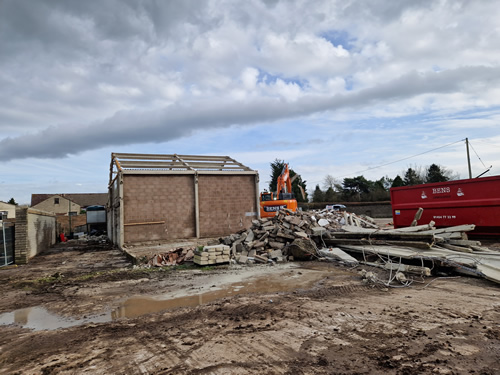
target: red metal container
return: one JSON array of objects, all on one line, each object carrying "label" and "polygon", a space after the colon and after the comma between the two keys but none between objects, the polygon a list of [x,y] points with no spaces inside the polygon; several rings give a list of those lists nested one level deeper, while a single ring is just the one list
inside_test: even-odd
[{"label": "red metal container", "polygon": [[476,228],[472,234],[489,235],[500,235],[500,176],[460,180],[394,188],[390,189],[393,220],[395,228],[410,226],[419,207],[424,209],[422,216],[418,223],[427,225],[432,219],[437,227],[445,227],[466,224],[475,224]]}]

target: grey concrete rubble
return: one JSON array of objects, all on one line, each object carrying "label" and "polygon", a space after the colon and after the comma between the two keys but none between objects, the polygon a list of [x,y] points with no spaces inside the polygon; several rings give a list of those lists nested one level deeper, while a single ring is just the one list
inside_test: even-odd
[{"label": "grey concrete rubble", "polygon": [[[456,273],[481,277],[500,283],[500,252],[483,247],[479,241],[470,241],[466,233],[474,230],[475,225],[471,224],[436,229],[432,220],[428,225],[414,225],[410,227],[387,230],[364,228],[355,228],[351,226],[344,226],[341,231],[330,233],[331,237],[324,240],[326,246],[337,246],[346,252],[363,257],[363,264],[389,270],[392,276],[387,282],[377,281],[386,285],[396,280],[405,285],[409,285],[412,281],[404,272],[424,277],[432,274],[430,267],[423,264],[426,262],[431,264],[433,269],[446,268],[451,269]],[[374,257],[376,261],[368,261]]]},{"label": "grey concrete rubble", "polygon": [[342,212],[325,210],[317,211],[293,211],[282,208],[274,218],[253,219],[251,227],[219,239],[219,244],[195,249],[190,253],[183,249],[178,249],[162,254],[156,254],[148,260],[151,266],[175,265],[191,259],[198,265],[239,264],[244,265],[254,264],[269,265],[289,261],[305,261],[314,259],[326,261],[335,261],[350,267],[355,267],[361,264],[379,269],[388,275],[385,280],[379,275],[364,277],[369,282],[392,286],[394,282],[408,286],[417,278],[429,277],[444,269],[456,273],[479,276],[500,283],[500,252],[482,246],[480,241],[470,241],[466,234],[475,228],[474,224],[442,228],[436,228],[433,221],[427,224],[395,229],[382,229],[375,225],[372,218]]},{"label": "grey concrete rubble", "polygon": [[[308,260],[317,256],[315,241],[320,242],[322,237],[330,239],[329,233],[341,230],[342,226],[345,222],[346,213],[328,210],[314,211],[302,211],[294,212],[288,209],[284,209],[279,211],[276,217],[253,220],[251,228],[239,232],[220,239],[220,242],[231,247],[231,253],[238,264],[245,264],[255,262],[260,263],[289,261],[291,256],[296,260]],[[363,219],[358,221],[363,226],[372,227],[363,223],[370,220]],[[347,214],[349,218],[353,214]]]},{"label": "grey concrete rubble", "polygon": [[359,265],[359,261],[345,252],[338,248],[323,248],[318,251],[319,255],[326,258],[330,258],[341,262],[348,266],[354,267]]},{"label": "grey concrete rubble", "polygon": [[[253,220],[251,228],[221,239],[220,242],[232,247],[232,255],[238,264],[275,262],[296,260],[300,261],[315,259],[336,261],[352,267],[362,264],[379,268],[389,273],[389,280],[384,281],[380,278],[369,276],[367,281],[380,283],[388,286],[395,281],[407,286],[412,283],[412,277],[427,277],[432,275],[431,268],[435,265],[451,268],[454,272],[484,277],[500,283],[500,253],[482,246],[479,241],[470,241],[466,233],[474,229],[474,224],[443,228],[436,228],[433,221],[427,224],[420,225],[415,221],[411,227],[395,229],[380,229],[370,217],[359,216],[346,212],[323,210],[319,211],[295,212],[283,209],[274,218]],[[432,263],[431,267],[423,262]]]}]

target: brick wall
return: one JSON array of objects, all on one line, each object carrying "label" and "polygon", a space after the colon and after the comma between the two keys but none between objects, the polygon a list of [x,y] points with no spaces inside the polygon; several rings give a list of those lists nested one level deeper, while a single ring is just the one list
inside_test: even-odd
[{"label": "brick wall", "polygon": [[251,226],[251,221],[257,217],[255,175],[199,175],[199,182],[200,226],[200,237],[206,237],[221,236],[230,234]]},{"label": "brick wall", "polygon": [[[124,207],[124,243],[158,240],[165,240],[179,238],[188,238],[196,236],[195,226],[194,181],[192,175],[123,175]],[[148,222],[164,222],[156,224],[142,224]]]},{"label": "brick wall", "polygon": [[20,264],[27,263],[32,257],[55,244],[56,240],[56,230],[57,226],[56,217],[54,214],[37,210],[30,208],[16,208],[15,243],[15,263]]},{"label": "brick wall", "polygon": [[[62,232],[67,236],[69,236],[70,232],[69,223],[69,216],[59,216],[61,215],[57,216],[57,225],[58,223],[57,232],[58,234]],[[80,215],[71,216],[71,232],[76,232],[75,229],[77,226],[81,226],[86,225],[86,214],[82,214]]]}]

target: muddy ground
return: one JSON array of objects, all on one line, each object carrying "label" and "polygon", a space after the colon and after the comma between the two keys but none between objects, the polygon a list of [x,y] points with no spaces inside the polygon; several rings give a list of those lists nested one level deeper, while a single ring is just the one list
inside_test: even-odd
[{"label": "muddy ground", "polygon": [[408,288],[383,288],[363,284],[357,269],[349,269],[328,262],[290,263],[275,266],[149,269],[133,268],[122,253],[106,245],[71,242],[56,247],[34,258],[29,265],[0,270],[0,374],[368,374],[500,374],[500,286],[485,280],[467,277],[418,279]]}]

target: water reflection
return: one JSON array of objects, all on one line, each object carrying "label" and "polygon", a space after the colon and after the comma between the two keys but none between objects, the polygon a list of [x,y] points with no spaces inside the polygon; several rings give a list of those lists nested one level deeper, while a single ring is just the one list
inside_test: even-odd
[{"label": "water reflection", "polygon": [[53,313],[42,307],[32,307],[30,308],[20,309],[8,313],[0,314],[0,325],[5,325],[14,324],[37,331],[40,330],[51,330],[70,327],[90,323],[97,323],[106,322],[111,320],[111,314],[108,312],[101,315],[87,317],[78,319],[62,317]]},{"label": "water reflection", "polygon": [[272,293],[289,291],[299,288],[310,288],[313,284],[326,276],[325,271],[313,270],[301,270],[301,272],[291,273],[287,275],[279,274],[256,278],[246,282],[241,282],[220,286],[214,290],[194,295],[178,297],[173,298],[170,294],[156,297],[138,296],[129,298],[114,310],[98,315],[79,319],[62,317],[52,313],[43,307],[35,307],[22,309],[11,312],[0,314],[0,325],[16,324],[34,330],[51,330],[76,326],[89,323],[101,323],[124,318],[133,318],[148,314],[181,307],[194,307],[226,297],[249,293]]}]

